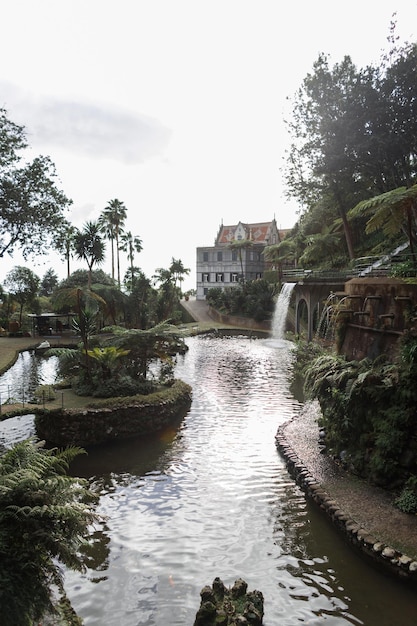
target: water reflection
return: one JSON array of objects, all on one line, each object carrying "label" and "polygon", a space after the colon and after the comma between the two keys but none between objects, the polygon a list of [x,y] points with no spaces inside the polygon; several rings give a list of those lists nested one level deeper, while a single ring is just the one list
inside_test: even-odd
[{"label": "water reflection", "polygon": [[36,355],[34,351],[24,351],[19,354],[16,363],[0,377],[0,402],[3,403],[9,400],[15,400],[19,402],[31,400],[37,387],[44,384],[52,384],[56,381],[58,357],[50,357],[46,358],[40,355]]},{"label": "water reflection", "polygon": [[198,608],[200,589],[219,575],[228,586],[241,576],[252,589],[260,589],[265,597],[265,626],[308,624],[387,626],[415,623],[415,594],[371,568],[353,553],[316,506],[310,505],[289,475],[275,447],[275,433],[280,423],[293,417],[302,408],[288,390],[288,375],[293,355],[289,345],[238,337],[232,339],[199,337],[188,340],[189,352],[178,359],[176,374],[194,387],[191,408],[178,424],[154,437],[147,437],[90,450],[72,468],[73,473],[88,477],[100,498],[99,510],[106,518],[105,524],[96,530],[93,544],[86,554],[87,574],[66,573],[66,590],[86,626],[191,626]]}]

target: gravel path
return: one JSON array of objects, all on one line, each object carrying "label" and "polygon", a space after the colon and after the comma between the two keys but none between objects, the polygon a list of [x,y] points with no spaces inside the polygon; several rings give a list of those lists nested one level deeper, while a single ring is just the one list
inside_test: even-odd
[{"label": "gravel path", "polygon": [[317,421],[320,414],[318,403],[307,404],[298,416],[283,426],[280,430],[287,442],[302,464],[323,488],[332,500],[336,501],[340,508],[351,518],[381,542],[396,549],[412,558],[417,560],[417,515],[405,514],[398,510],[393,503],[395,495],[382,489],[370,485],[364,481],[348,473],[325,454],[320,452],[319,441],[319,431]]}]

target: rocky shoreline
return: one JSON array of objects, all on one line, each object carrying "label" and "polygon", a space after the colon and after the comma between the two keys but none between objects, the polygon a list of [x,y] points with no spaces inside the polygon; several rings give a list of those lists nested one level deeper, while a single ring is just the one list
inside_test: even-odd
[{"label": "rocky shoreline", "polygon": [[[319,443],[319,431],[314,407],[307,407],[295,418],[279,428],[276,437],[277,448],[285,460],[289,473],[306,495],[322,509],[338,530],[344,534],[348,541],[364,555],[386,571],[412,584],[417,586],[417,550],[415,546],[417,534],[417,516],[408,515],[397,510],[390,504],[386,493],[363,482],[346,480],[347,473],[325,454],[321,454]],[[410,556],[391,544],[386,534],[382,539],[378,534],[381,525],[389,522],[393,524],[393,533],[400,528],[398,522],[406,525],[404,530],[410,541]],[[369,511],[361,510],[361,498],[367,499]],[[358,507],[356,511],[351,509],[353,502]],[[380,504],[385,520],[381,517]],[[374,511],[369,504],[374,502]],[[351,486],[353,491],[347,493]]]}]

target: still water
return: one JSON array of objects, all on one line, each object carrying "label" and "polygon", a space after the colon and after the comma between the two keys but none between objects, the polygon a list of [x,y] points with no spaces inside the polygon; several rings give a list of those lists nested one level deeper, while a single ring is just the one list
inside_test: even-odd
[{"label": "still water", "polygon": [[44,358],[33,351],[20,352],[14,366],[6,371],[0,378],[0,403],[17,401],[20,402],[26,402],[32,399],[34,392],[38,386],[55,382],[56,378],[58,359],[57,357]]},{"label": "still water", "polygon": [[265,626],[325,625],[417,626],[416,594],[370,567],[348,547],[315,505],[309,503],[289,475],[273,441],[279,425],[296,415],[302,407],[289,391],[289,372],[292,358],[291,343],[244,337],[227,338],[202,336],[188,339],[189,352],[178,358],[176,375],[193,386],[193,403],[188,413],[171,429],[154,436],[91,450],[73,464],[72,474],[86,476],[100,495],[99,511],[107,520],[94,531],[94,544],[85,555],[87,573],[65,572],[65,587],[74,607],[87,626],[192,626],[199,603],[199,590],[218,576],[229,586],[241,576],[250,588],[263,591],[265,602]]}]

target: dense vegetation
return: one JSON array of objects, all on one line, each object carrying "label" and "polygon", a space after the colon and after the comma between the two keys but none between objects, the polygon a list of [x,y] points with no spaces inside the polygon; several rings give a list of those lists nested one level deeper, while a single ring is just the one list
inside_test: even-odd
[{"label": "dense vegetation", "polygon": [[405,336],[398,359],[394,362],[389,362],[382,356],[375,360],[348,361],[345,357],[322,349],[318,344],[298,344],[295,374],[303,381],[306,397],[318,400],[322,412],[321,425],[325,429],[327,449],[353,472],[380,486],[395,490],[400,494],[397,504],[408,512],[417,512],[417,387],[415,383],[417,376],[417,339],[412,336]]},{"label": "dense vegetation", "polygon": [[45,450],[28,440],[17,444],[0,456],[0,594],[1,622],[3,626],[29,626],[40,621],[46,613],[59,613],[66,618],[58,623],[80,624],[72,610],[63,588],[60,564],[80,571],[84,570],[83,558],[79,550],[82,544],[88,538],[91,523],[99,520],[93,509],[95,500],[85,481],[68,476],[67,471],[71,460],[82,451],[74,448],[63,451]]},{"label": "dense vegetation", "polygon": [[[354,258],[390,252],[401,241],[416,242],[416,188],[408,205],[391,193],[395,190],[405,191],[415,187],[417,170],[417,99],[414,92],[417,79],[417,45],[413,43],[398,44],[394,22],[388,39],[389,49],[377,63],[361,68],[356,67],[349,56],[331,67],[328,56],[321,54],[293,99],[291,117],[286,121],[292,142],[285,165],[288,196],[298,201],[301,214],[289,237],[276,246],[277,257],[307,268],[329,268],[346,267]],[[369,205],[366,210],[354,210],[358,203],[386,194],[383,207],[377,203]],[[370,221],[376,212],[379,218]]]},{"label": "dense vegetation", "polygon": [[[48,351],[49,355],[59,356],[59,374],[66,384],[70,384],[74,391],[80,395],[107,398],[149,394],[164,386],[170,386],[173,381],[173,356],[186,350],[181,334],[176,327],[167,323],[162,323],[150,329],[127,329],[117,326],[107,327],[100,333],[96,333],[93,319],[89,318],[82,326],[81,334],[83,341],[75,348],[56,348]],[[86,313],[81,312],[81,320]]]},{"label": "dense vegetation", "polygon": [[208,304],[219,311],[228,315],[245,316],[259,321],[270,320],[273,314],[275,307],[275,303],[279,288],[278,284],[269,282],[261,279],[262,280],[251,281],[240,283],[236,286],[228,289],[216,288],[209,289],[206,298]]}]

